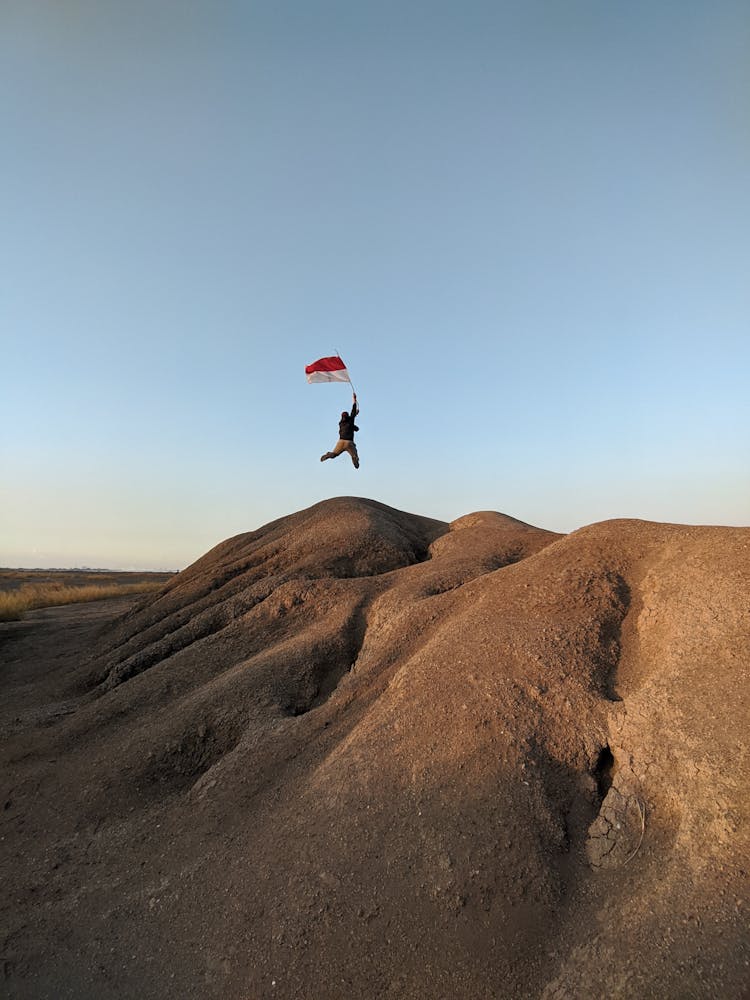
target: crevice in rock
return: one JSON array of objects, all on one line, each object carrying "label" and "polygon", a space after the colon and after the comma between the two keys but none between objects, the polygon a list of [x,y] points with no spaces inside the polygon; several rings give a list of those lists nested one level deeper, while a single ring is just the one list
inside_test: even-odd
[{"label": "crevice in rock", "polygon": [[147,786],[167,786],[174,791],[190,785],[236,747],[244,731],[244,720],[239,712],[236,717],[227,716],[200,721],[186,727],[183,733],[175,736],[157,753],[149,754],[142,776]]},{"label": "crevice in rock", "polygon": [[599,689],[607,701],[619,702],[623,700],[617,690],[617,679],[622,650],[622,633],[623,623],[629,611],[631,602],[631,592],[626,580],[619,574],[606,574],[611,588],[611,602],[599,624],[599,644],[600,652],[597,672]]},{"label": "crevice in rock", "polygon": [[348,629],[347,640],[335,656],[327,655],[315,661],[306,673],[296,691],[283,702],[282,709],[288,716],[297,717],[303,715],[323,705],[334,693],[342,680],[354,667],[363,645],[366,629],[365,606],[360,606],[354,612]]},{"label": "crevice in rock", "polygon": [[603,802],[612,785],[615,766],[615,760],[608,743],[600,751],[593,772],[593,777],[596,782],[597,794],[599,805]]}]

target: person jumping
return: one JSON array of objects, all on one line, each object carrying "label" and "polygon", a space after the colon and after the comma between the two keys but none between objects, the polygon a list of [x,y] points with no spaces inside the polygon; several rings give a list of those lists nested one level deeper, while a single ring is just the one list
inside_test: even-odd
[{"label": "person jumping", "polygon": [[359,412],[356,393],[353,393],[353,402],[351,413],[343,410],[339,424],[339,438],[333,450],[328,452],[321,456],[320,461],[336,458],[344,451],[348,452],[352,460],[355,469],[359,469],[359,460],[357,448],[354,442],[354,432],[360,430],[353,421]]}]

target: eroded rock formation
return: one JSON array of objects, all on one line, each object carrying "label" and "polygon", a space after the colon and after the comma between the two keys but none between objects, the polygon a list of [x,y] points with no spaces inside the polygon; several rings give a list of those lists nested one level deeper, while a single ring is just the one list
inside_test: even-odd
[{"label": "eroded rock formation", "polygon": [[17,719],[4,750],[10,805],[4,812],[9,885],[3,905],[7,987],[11,996],[405,998],[740,997],[748,977],[747,672],[750,649],[750,530],[609,521],[561,537],[494,512],[473,513],[448,524],[397,511],[372,501],[340,497],[226,541],[108,626],[83,653],[87,633],[60,640],[35,675],[39,699],[72,706],[40,731]]}]

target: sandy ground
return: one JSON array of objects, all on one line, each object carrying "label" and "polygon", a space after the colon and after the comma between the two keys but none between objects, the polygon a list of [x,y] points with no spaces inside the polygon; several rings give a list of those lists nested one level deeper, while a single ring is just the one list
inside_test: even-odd
[{"label": "sandy ground", "polygon": [[2,757],[0,979],[1,994],[16,998],[418,998],[745,997],[750,982],[747,680],[750,655],[750,529],[689,527],[632,521],[603,522],[562,537],[487,511],[444,524],[355,498],[339,498],[224,542],[151,596],[34,612],[27,621],[0,626]]}]

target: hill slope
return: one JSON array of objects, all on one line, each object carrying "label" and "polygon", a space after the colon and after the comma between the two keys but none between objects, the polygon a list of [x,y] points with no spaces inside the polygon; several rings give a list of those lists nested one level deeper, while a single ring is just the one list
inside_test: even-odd
[{"label": "hill slope", "polygon": [[748,974],[747,692],[750,529],[710,528],[611,520],[561,537],[493,512],[473,513],[448,524],[400,512],[373,501],[339,497],[225,542],[102,630],[96,621],[62,640],[49,613],[38,613],[38,629],[6,636],[4,682],[11,732],[3,751],[7,782],[3,848],[10,886],[2,905],[7,990],[18,997],[542,997],[553,1000],[577,996],[741,997]]}]

